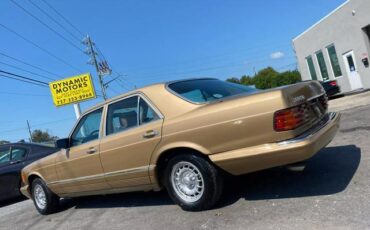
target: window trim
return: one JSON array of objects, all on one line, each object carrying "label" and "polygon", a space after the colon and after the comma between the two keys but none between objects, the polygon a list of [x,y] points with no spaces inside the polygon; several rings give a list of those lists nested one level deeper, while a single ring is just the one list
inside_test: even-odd
[{"label": "window trim", "polygon": [[[101,139],[105,137],[111,136],[125,132],[135,128],[141,127],[156,121],[163,120],[164,118],[163,114],[162,114],[156,106],[141,92],[135,92],[135,93],[122,97],[116,99],[106,104],[105,105],[105,113],[104,118],[105,118],[103,126],[104,126],[104,131],[102,136]],[[140,98],[141,98],[147,103],[149,107],[153,109],[154,112],[158,115],[159,119],[154,121],[149,122],[144,124],[139,125],[139,114],[137,114],[137,125],[115,133],[107,134],[107,127],[108,119],[107,121],[108,115],[108,110],[110,105],[130,98],[136,96],[138,97],[137,104],[137,111],[139,111],[139,106]]]},{"label": "window trim", "polygon": [[[81,116],[75,124],[70,133],[68,137],[69,141],[70,148],[81,146],[85,144],[92,142],[90,141],[95,141],[101,139],[102,125],[104,114],[104,106],[99,106],[99,107],[89,111]],[[100,121],[99,130],[99,134],[98,139],[92,140],[81,144],[77,146],[72,146],[72,138],[73,134],[81,121],[84,117],[89,115],[90,114],[95,112],[100,109],[102,109],[102,113]]]},{"label": "window trim", "polygon": [[[337,78],[342,78],[343,76],[343,72],[341,67],[340,64],[337,51],[335,47],[335,44],[333,43],[327,46],[326,47],[326,53],[329,60],[329,67],[330,67],[333,78],[332,80],[339,79]],[[332,62],[330,56],[329,52],[329,48],[332,48],[330,47],[334,47],[334,49],[336,53],[339,66],[341,73],[341,75],[337,77],[335,75]],[[330,80],[330,75],[329,78]]]}]

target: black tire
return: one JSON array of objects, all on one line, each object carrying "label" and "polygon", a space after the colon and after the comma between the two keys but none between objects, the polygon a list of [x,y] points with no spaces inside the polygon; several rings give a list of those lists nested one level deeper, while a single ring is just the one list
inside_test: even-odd
[{"label": "black tire", "polygon": [[[31,191],[32,199],[36,208],[39,213],[43,215],[47,215],[53,213],[57,211],[59,206],[59,197],[50,190],[47,186],[44,181],[39,178],[36,178],[32,183]],[[35,194],[37,189],[42,189],[42,190],[45,195],[45,204],[43,207],[39,205],[37,201],[36,202]]]},{"label": "black tire", "polygon": [[[176,156],[169,160],[169,161],[163,175],[164,179],[164,184],[172,200],[177,204],[184,210],[189,211],[198,211],[207,210],[213,207],[218,201],[222,193],[223,187],[223,178],[220,171],[215,168],[212,164],[205,159],[196,155],[190,153]],[[194,201],[190,202],[180,196],[176,191],[175,185],[173,185],[172,172],[175,166],[184,163],[182,162],[186,162],[190,163],[196,167],[204,182],[203,191],[199,199]]]}]

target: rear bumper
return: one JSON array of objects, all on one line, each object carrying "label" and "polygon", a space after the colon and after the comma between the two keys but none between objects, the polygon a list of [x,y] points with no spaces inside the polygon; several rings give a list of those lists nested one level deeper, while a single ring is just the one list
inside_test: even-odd
[{"label": "rear bumper", "polygon": [[340,118],[340,113],[329,113],[320,123],[303,134],[293,139],[288,140],[276,143],[272,143],[256,146],[210,155],[210,159],[218,166],[228,172],[234,175],[239,175],[273,167],[290,164],[308,159],[329,143],[335,136],[339,128]]},{"label": "rear bumper", "polygon": [[28,185],[24,185],[20,188],[20,192],[25,196],[30,199],[31,199],[31,195],[29,190],[29,186]]},{"label": "rear bumper", "polygon": [[341,92],[339,87],[337,86],[332,88],[327,91],[326,92],[328,97],[331,97]]}]

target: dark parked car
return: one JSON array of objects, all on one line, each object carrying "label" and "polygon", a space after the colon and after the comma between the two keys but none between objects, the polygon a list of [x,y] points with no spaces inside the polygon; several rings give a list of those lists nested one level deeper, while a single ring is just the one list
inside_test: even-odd
[{"label": "dark parked car", "polygon": [[21,175],[20,173],[23,168],[34,161],[44,157],[59,150],[55,148],[37,144],[23,143],[16,143],[10,144],[0,145],[0,201],[20,196],[21,194],[19,190],[21,185]]},{"label": "dark parked car", "polygon": [[321,84],[325,90],[327,95],[329,98],[332,97],[341,92],[336,80],[332,80],[324,82],[320,81]]}]

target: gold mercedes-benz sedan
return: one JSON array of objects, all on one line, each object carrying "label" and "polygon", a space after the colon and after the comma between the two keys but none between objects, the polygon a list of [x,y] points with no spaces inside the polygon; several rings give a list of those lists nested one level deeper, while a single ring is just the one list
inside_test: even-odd
[{"label": "gold mercedes-benz sedan", "polygon": [[206,79],[192,79],[151,85],[122,95],[95,106],[84,113],[76,124],[68,138],[59,140],[55,143],[61,150],[24,168],[22,172],[22,193],[33,200],[37,210],[42,214],[48,214],[57,210],[60,198],[138,191],[158,190],[166,188],[171,198],[185,210],[203,210],[211,208],[219,199],[222,192],[224,174],[238,175],[278,166],[288,165],[307,160],[324,147],[333,139],[339,127],[340,114],[327,112],[327,96],[318,81],[309,81],[265,91],[259,91],[253,88],[208,78]]}]

